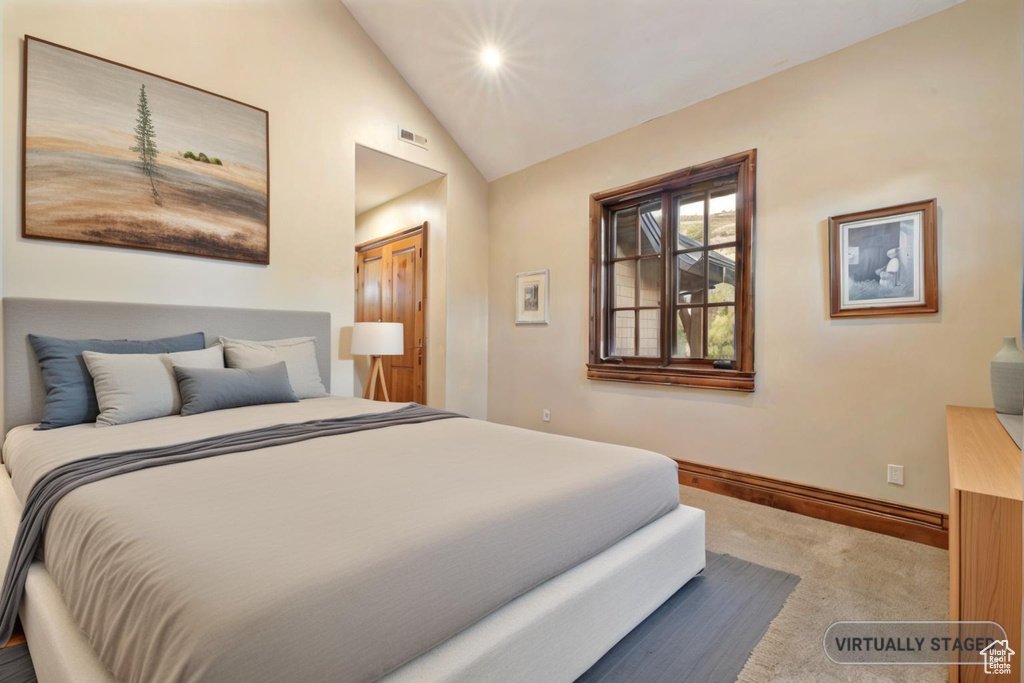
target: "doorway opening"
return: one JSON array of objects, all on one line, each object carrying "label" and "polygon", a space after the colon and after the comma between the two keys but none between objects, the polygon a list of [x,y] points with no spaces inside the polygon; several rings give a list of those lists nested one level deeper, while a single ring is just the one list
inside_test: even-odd
[{"label": "doorway opening", "polygon": [[[355,284],[355,322],[379,322],[402,323],[402,353],[382,357],[387,396],[392,402],[414,402],[444,407],[444,242],[447,208],[447,179],[444,174],[357,144],[356,153]],[[354,388],[355,396],[365,396],[371,383],[371,367],[369,357],[355,357]],[[373,382],[373,400],[385,400],[383,383]]]}]

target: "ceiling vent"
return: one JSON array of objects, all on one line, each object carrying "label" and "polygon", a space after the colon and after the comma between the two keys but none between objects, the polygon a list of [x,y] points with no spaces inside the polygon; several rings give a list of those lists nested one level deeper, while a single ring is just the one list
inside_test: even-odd
[{"label": "ceiling vent", "polygon": [[425,149],[427,148],[427,138],[399,126],[398,131],[398,138],[401,140]]}]

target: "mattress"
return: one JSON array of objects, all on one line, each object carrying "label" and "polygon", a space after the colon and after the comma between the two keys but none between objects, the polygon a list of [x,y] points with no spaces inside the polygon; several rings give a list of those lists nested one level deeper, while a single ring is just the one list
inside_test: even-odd
[{"label": "mattress", "polygon": [[[72,614],[103,662],[120,681],[180,680],[185,681],[374,680],[457,634],[520,595],[603,551],[678,506],[675,463],[657,454],[463,419],[457,419],[332,437],[130,473],[75,489],[54,508],[44,543],[45,565]],[[64,462],[112,451],[168,444],[276,424],[390,409],[387,405],[352,399],[331,398],[272,406],[262,406],[106,428],[85,425],[43,432],[13,429],[4,447],[4,460],[21,501],[41,475]]]}]

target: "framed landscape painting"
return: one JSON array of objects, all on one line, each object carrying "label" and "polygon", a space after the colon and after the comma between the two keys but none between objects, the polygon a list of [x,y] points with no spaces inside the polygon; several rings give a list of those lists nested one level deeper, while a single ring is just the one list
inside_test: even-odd
[{"label": "framed landscape painting", "polygon": [[23,237],[151,250],[263,264],[269,264],[269,190],[268,113],[262,109],[26,35],[24,48]]},{"label": "framed landscape painting", "polygon": [[830,312],[832,317],[858,317],[928,313],[938,313],[938,287],[936,199],[831,217],[829,221],[830,263]]}]

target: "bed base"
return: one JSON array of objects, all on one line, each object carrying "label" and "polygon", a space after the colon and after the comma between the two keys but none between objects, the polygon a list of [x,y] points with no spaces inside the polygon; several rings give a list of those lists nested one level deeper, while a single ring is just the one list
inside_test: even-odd
[{"label": "bed base", "polygon": [[448,683],[572,683],[705,566],[705,523],[703,510],[681,506],[636,532],[600,554],[528,592],[382,679],[385,683],[443,682]]},{"label": "bed base", "polygon": [[[704,568],[704,511],[682,506],[641,529],[609,549],[510,602],[487,617],[381,679],[389,683],[443,681],[450,683],[573,681],[684,584]],[[114,679],[82,631],[77,626],[54,581],[42,563],[36,561],[30,568],[20,615],[39,683],[114,683]],[[5,468],[0,466],[0,554],[9,555],[22,509]]]}]

